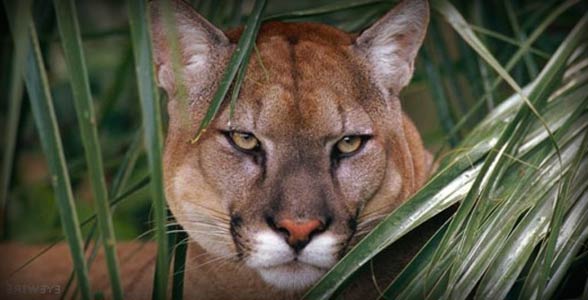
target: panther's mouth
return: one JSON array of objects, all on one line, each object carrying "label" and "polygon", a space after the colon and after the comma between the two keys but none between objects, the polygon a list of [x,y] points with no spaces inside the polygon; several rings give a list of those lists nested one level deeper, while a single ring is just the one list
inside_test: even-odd
[{"label": "panther's mouth", "polygon": [[331,234],[323,234],[313,239],[305,248],[297,252],[293,249],[285,242],[284,238],[270,231],[263,231],[254,235],[251,251],[246,259],[247,265],[257,271],[265,282],[279,288],[283,289],[296,290],[308,287],[316,282],[337,260],[337,239]]},{"label": "panther's mouth", "polygon": [[300,256],[296,255],[290,260],[282,263],[278,263],[274,265],[264,266],[257,269],[274,269],[279,270],[296,272],[303,269],[310,267],[320,270],[324,271],[328,270],[330,266],[318,265],[312,262],[308,262],[303,260]]},{"label": "panther's mouth", "polygon": [[322,277],[322,275],[329,269],[325,268],[321,268],[307,263],[301,262],[298,260],[293,260],[289,262],[271,267],[260,268],[256,269],[264,281],[280,289],[297,290],[309,287]]}]

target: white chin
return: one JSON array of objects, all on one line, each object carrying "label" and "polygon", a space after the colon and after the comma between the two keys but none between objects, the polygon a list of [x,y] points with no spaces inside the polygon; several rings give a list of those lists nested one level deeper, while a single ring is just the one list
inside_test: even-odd
[{"label": "white chin", "polygon": [[289,290],[298,290],[310,287],[313,284],[318,281],[325,272],[326,271],[303,263],[291,263],[289,264],[266,268],[261,268],[257,269],[264,281],[280,289]]}]

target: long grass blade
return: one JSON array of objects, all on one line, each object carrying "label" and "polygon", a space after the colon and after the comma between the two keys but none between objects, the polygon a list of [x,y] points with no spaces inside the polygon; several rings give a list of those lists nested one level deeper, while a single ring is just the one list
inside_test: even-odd
[{"label": "long grass blade", "polygon": [[[106,88],[104,93],[100,97],[100,106],[97,107],[96,112],[96,118],[99,128],[104,125],[105,118],[122,98],[122,97],[129,88],[129,82],[132,82],[131,77],[133,70],[133,53],[130,46],[125,52],[125,53],[114,73],[112,81],[108,88]],[[83,35],[82,38],[87,39]]]},{"label": "long grass blade", "polygon": [[[555,261],[556,252],[565,239],[568,238],[573,231],[566,228],[583,228],[587,226],[582,224],[582,218],[569,218],[564,215],[567,208],[565,204],[571,202],[570,198],[574,199],[572,191],[584,190],[577,185],[577,181],[574,185],[574,179],[585,177],[579,176],[580,166],[584,166],[583,171],[587,165],[582,163],[582,161],[588,149],[588,131],[587,131],[572,166],[571,170],[567,172],[562,189],[558,191],[557,198],[555,202],[553,212],[548,229],[548,237],[545,241],[542,249],[531,269],[524,284],[519,298],[524,299],[537,298],[538,295],[542,295],[542,297],[549,298],[554,291],[553,287],[557,284],[553,284],[557,277],[553,277],[552,269]],[[575,211],[587,211],[588,207],[572,210],[572,216]],[[550,281],[551,288],[545,296],[548,281]],[[576,205],[588,202],[579,200]],[[577,223],[573,225],[564,224],[568,222]],[[563,224],[568,225],[564,229]],[[562,263],[556,265],[562,265]]]},{"label": "long grass blade", "polygon": [[[459,55],[459,49],[456,49],[450,52],[447,46],[446,38],[444,37],[439,28],[443,28],[440,24],[441,22],[438,18],[434,18],[430,27],[429,25],[429,36],[431,41],[430,46],[432,59],[434,57],[438,65],[445,74],[458,74],[458,73],[455,67],[455,62],[451,59],[452,55]],[[467,105],[465,102],[466,98],[469,98],[465,96],[465,90],[460,87],[457,80],[450,79],[445,75],[442,81],[446,88],[448,97],[455,108],[454,111],[460,114],[467,110]],[[456,123],[453,119],[451,123]]]},{"label": "long grass blade", "polygon": [[[70,250],[76,273],[77,280],[84,300],[92,299],[88,272],[83,253],[82,237],[72,192],[60,134],[58,126],[43,60],[41,54],[35,27],[32,21],[28,24],[28,29],[26,49],[26,64],[24,74],[25,81],[35,122],[39,135],[44,153],[46,157],[56,197],[62,225]],[[8,14],[9,24],[15,24],[14,15]],[[5,6],[9,6],[9,1],[5,1]],[[15,44],[18,43],[15,37]]]},{"label": "long grass blade", "polygon": [[[502,258],[494,262],[481,282],[480,287],[477,292],[478,297],[484,299],[503,299],[516,279],[537,243],[545,236],[547,228],[549,217],[552,213],[551,209],[553,200],[557,196],[555,187],[542,201],[529,212],[513,232],[511,236],[503,248],[497,256]],[[576,143],[577,148],[580,143]]]},{"label": "long grass blade", "polygon": [[[447,258],[455,255],[455,248],[451,244],[446,254],[435,267],[420,268],[420,273],[408,273],[409,279],[404,273],[399,275],[403,283],[401,287],[396,284],[390,295],[397,299],[411,299],[422,298],[425,294],[430,299],[438,299],[443,297],[443,292],[448,289],[455,293],[447,298],[454,299],[465,298],[475,286],[490,262],[498,255],[502,245],[518,245],[512,242],[506,243],[502,242],[510,235],[514,224],[528,208],[534,205],[534,200],[542,197],[550,187],[554,186],[561,174],[558,170],[560,166],[558,160],[553,158],[555,155],[552,145],[546,140],[547,134],[538,135],[533,132],[527,136],[519,154],[528,164],[520,164],[510,171],[511,176],[503,180],[503,193],[492,198],[505,199],[499,202],[499,207],[485,223],[480,226],[480,234],[473,249],[465,259],[458,261],[466,268],[459,271],[460,279],[455,285],[449,286],[449,282],[441,282],[443,273],[439,271],[448,269]],[[584,114],[583,103],[587,96],[588,89],[584,88],[581,82],[577,84],[583,93],[573,93],[563,99],[555,99],[545,116],[553,130],[557,130],[558,143],[567,143],[571,137],[575,138],[587,129],[585,116],[579,125],[577,119]],[[549,165],[545,165],[530,171],[530,165],[544,161],[548,157],[552,157]],[[535,139],[540,135],[542,142],[538,145]],[[434,258],[428,257],[427,262],[435,262]],[[486,120],[495,120],[496,116],[491,116]],[[536,125],[537,129],[544,133],[540,125]],[[497,277],[501,278],[505,273],[497,273]],[[568,228],[583,228],[572,225]],[[524,158],[530,153],[532,157]],[[509,253],[518,252],[511,249]],[[582,238],[576,241],[581,244]],[[565,110],[557,109],[565,106]],[[547,155],[544,150],[551,151]],[[562,119],[567,123],[562,125]],[[587,178],[583,175],[577,178]],[[505,254],[498,257],[508,257]],[[484,121],[481,125],[486,126]],[[580,212],[585,211],[579,208]],[[558,137],[562,135],[564,139]]]},{"label": "long grass blade", "polygon": [[138,159],[144,150],[143,135],[143,131],[141,127],[135,134],[135,136],[128,149],[112,181],[111,188],[109,193],[111,197],[118,197],[123,189],[126,185],[131,175],[135,168]]},{"label": "long grass blade", "polygon": [[[520,48],[524,47],[526,43],[517,40],[495,31],[489,30],[489,29],[472,24],[470,26],[474,31],[487,36],[512,45]],[[541,58],[545,59],[549,59],[550,55],[547,53],[539,49],[533,47],[529,47],[529,52]]]},{"label": "long grass blade", "polygon": [[[456,257],[456,262],[463,261],[466,249],[471,249],[473,240],[478,231],[479,226],[486,215],[484,211],[488,209],[491,204],[490,200],[480,200],[488,198],[489,192],[499,181],[504,175],[507,169],[507,154],[512,154],[529,126],[531,106],[525,106],[519,111],[514,119],[501,134],[497,146],[497,151],[489,154],[481,172],[482,176],[478,177],[467,197],[465,198],[448,230],[448,235],[440,249],[445,249],[449,241],[465,228],[465,236],[458,245],[461,254]],[[528,98],[533,100],[532,106],[540,109],[546,105],[548,96],[553,90],[553,85],[558,82],[559,77],[563,72],[565,62],[579,43],[581,37],[580,30],[585,24],[587,18],[583,18],[572,31],[561,45],[533,84]],[[456,263],[449,285],[453,286],[453,280],[457,280],[459,268]],[[559,154],[558,146],[548,126],[547,129],[556,149]],[[436,259],[444,255],[442,250],[437,253]],[[451,295],[466,295],[457,292]],[[545,120],[540,122],[546,127]]]},{"label": "long grass blade", "polygon": [[[115,197],[111,201],[109,205],[112,207],[114,207],[119,204],[125,200],[130,196],[136,193],[149,185],[151,180],[149,176],[145,176],[132,185],[127,189],[121,192]],[[85,219],[81,223],[82,226],[85,226],[96,220],[97,216],[98,215],[94,214]]]},{"label": "long grass blade", "polygon": [[519,85],[496,59],[486,47],[477,37],[463,17],[451,3],[446,0],[437,0],[432,1],[432,5],[437,11],[443,15],[446,19],[458,33],[479,55],[486,62],[520,95],[535,116],[545,124],[537,109],[522,91],[521,87]]},{"label": "long grass blade", "polygon": [[[510,1],[503,1],[505,5],[508,19],[513,30],[516,36],[520,41],[524,41],[526,37],[525,38],[525,34],[521,29],[514,10],[513,5]],[[527,72],[531,78],[535,78],[538,73],[538,68],[532,56],[528,52],[524,56],[524,61],[527,68]]]},{"label": "long grass blade", "polygon": [[324,5],[317,7],[295,11],[291,11],[280,13],[273,14],[268,16],[264,18],[264,21],[277,20],[285,20],[306,17],[323,15],[345,10],[361,8],[361,7],[382,4],[389,4],[390,8],[394,3],[390,1],[377,0],[373,1],[359,0],[361,1],[344,1],[339,3],[329,4]]},{"label": "long grass blade", "polygon": [[[511,71],[527,51],[530,51],[532,43],[536,41],[546,29],[547,27],[555,21],[558,16],[577,3],[580,0],[567,0],[559,5],[551,12],[544,19],[529,36],[515,53],[510,58],[504,67],[506,71]],[[499,76],[491,83],[487,83],[485,77],[482,76],[485,85],[485,94],[463,118],[457,123],[453,132],[459,130],[472,118],[485,101],[489,103],[489,107],[493,107],[492,93],[501,82],[503,78]],[[485,65],[480,62],[480,70],[486,69]],[[476,25],[467,24],[475,29]],[[477,0],[475,4],[479,3]]]},{"label": "long grass blade", "polygon": [[[97,222],[94,222],[87,235],[84,242],[84,251],[87,255],[88,250],[91,250],[90,256],[87,260],[88,269],[91,270],[97,248],[98,243],[94,243],[92,246],[92,249],[89,249],[91,243],[93,239],[97,229]],[[68,294],[68,292],[72,286],[74,282],[75,276],[75,270],[72,270],[65,286],[62,291],[60,299],[61,300],[65,299]],[[79,287],[76,287],[71,298],[76,299],[78,295],[79,291]]]},{"label": "long grass blade", "polygon": [[243,0],[235,0],[232,6],[226,21],[225,24],[229,28],[237,26],[240,22],[241,14],[242,16],[243,4]]},{"label": "long grass blade", "polygon": [[135,62],[137,82],[142,111],[145,147],[147,154],[151,178],[151,191],[155,222],[155,236],[158,246],[153,298],[158,299],[165,299],[167,294],[167,288],[169,268],[168,242],[165,228],[167,213],[163,186],[162,149],[163,140],[161,106],[155,79],[150,35],[146,2],[139,0],[128,0],[128,9],[132,44]]},{"label": "long grass blade", "polygon": [[[180,41],[175,18],[170,1],[163,1],[161,2],[163,24],[167,33],[166,37],[166,41],[169,46],[170,51],[172,71],[175,78],[175,92],[174,99],[180,103],[181,107],[189,107],[187,98],[188,92],[186,86],[184,76],[184,72],[182,60],[182,55],[180,47]],[[183,124],[191,124],[186,110],[182,109],[180,112],[180,117]]]},{"label": "long grass blade", "polygon": [[99,143],[95,115],[81,39],[79,25],[73,0],[53,0],[66,62],[69,72],[74,97],[74,101],[84,149],[97,214],[99,230],[106,260],[113,298],[117,300],[123,299],[123,292],[116,249],[116,241],[109,204],[108,195],[103,169],[103,163],[100,143]]},{"label": "long grass blade", "polygon": [[[482,86],[484,93],[483,101],[486,101],[486,106],[488,110],[492,110],[496,105],[493,92],[494,87],[491,85],[488,67],[478,55],[475,60],[476,60]],[[484,26],[486,21],[485,16],[482,11],[483,2],[480,0],[474,1],[473,14],[473,19],[475,23]],[[481,41],[486,43],[487,41],[484,37],[480,37]],[[511,70],[507,68],[507,72]],[[468,43],[464,41],[464,43]]]},{"label": "long grass blade", "polygon": [[[11,180],[11,176],[17,138],[17,134],[21,111],[23,95],[22,67],[25,63],[25,57],[27,42],[27,26],[30,20],[30,16],[29,12],[32,0],[25,1],[19,1],[14,9],[16,16],[14,19],[13,30],[15,38],[14,40],[12,64],[10,70],[10,83],[7,97],[10,107],[4,140],[5,147],[2,158],[2,166],[0,188],[0,240],[5,236],[6,208],[8,200],[8,192]],[[9,7],[5,4],[5,10],[9,13]]]},{"label": "long grass blade", "polygon": [[435,249],[439,244],[447,228],[447,223],[436,232],[404,269],[401,273],[384,291],[381,298],[388,299],[398,299],[401,292],[406,291],[406,287],[416,278],[423,276],[423,270],[426,270]]},{"label": "long grass blade", "polygon": [[[504,154],[508,153],[514,149],[517,140],[524,132],[524,128],[519,126],[519,122],[528,118],[526,115],[526,110],[522,110],[516,118],[502,135],[498,145],[504,145],[500,151],[495,153],[491,153],[488,162],[497,163],[504,160]],[[530,93],[529,98],[533,99],[537,104],[544,105],[546,98],[546,88],[555,81],[557,75],[563,68],[559,68],[555,67],[556,71],[552,70],[557,63],[562,63],[560,55],[557,60],[551,60],[551,68],[546,67],[542,73],[542,77],[536,82],[535,88]],[[479,178],[474,186],[477,192],[472,192],[466,199],[457,214],[454,226],[448,232],[455,234],[456,230],[464,223],[466,217],[475,206],[477,199],[484,197],[486,188],[484,182],[485,178]],[[500,169],[495,169],[494,165],[487,163],[481,173],[485,174],[492,168],[492,172],[485,176],[486,180],[490,178],[495,182],[499,179]],[[439,9],[447,9],[449,14],[459,14],[445,2],[445,7]],[[534,105],[528,107],[536,115],[538,115]],[[566,54],[569,55],[570,48],[559,48],[567,50]],[[552,135],[548,127],[546,127],[551,137]],[[461,26],[467,26],[464,22]],[[461,19],[458,15],[456,18]],[[523,99],[528,99],[524,96]],[[546,122],[542,121],[543,125]],[[443,255],[439,252],[438,255]]]},{"label": "long grass blade", "polygon": [[[530,170],[527,165],[519,164],[511,171],[513,175],[504,179],[502,185],[506,187],[511,186],[497,197],[505,199],[498,206],[492,214],[478,229],[480,233],[467,256],[459,262],[460,266],[458,273],[460,277],[454,287],[452,297],[459,299],[466,296],[475,288],[476,284],[492,261],[500,257],[501,245],[513,244],[506,241],[514,228],[520,227],[520,223],[516,223],[528,209],[537,205],[536,199],[542,199],[545,194],[556,188],[556,184],[561,176],[561,169],[553,148],[549,143],[544,142],[537,149],[543,151],[534,151],[532,157],[525,158],[530,164],[539,163],[547,157],[551,157],[549,164],[545,164],[534,170]],[[569,124],[558,129],[558,137],[573,122]],[[512,176],[524,172],[524,176]],[[558,143],[564,140],[558,138]],[[493,230],[484,230],[491,227]],[[569,162],[564,161],[564,165]],[[520,243],[515,246],[520,247]]]},{"label": "long grass blade", "polygon": [[186,267],[185,266],[187,256],[188,240],[189,238],[185,231],[181,230],[177,227],[178,232],[175,235],[174,267],[173,270],[172,297],[173,300],[182,300],[184,291],[184,276]]},{"label": "long grass blade", "polygon": [[[145,176],[140,180],[138,181],[126,190],[119,193],[119,195],[113,198],[110,203],[110,206],[113,207],[122,202],[130,196],[141,190],[146,187],[150,182],[150,176]],[[12,272],[10,276],[19,272],[25,268],[54,247],[60,242],[62,241],[63,237],[62,235],[58,240],[50,244],[42,249],[37,253],[28,259],[21,265]],[[85,227],[86,225],[90,224],[96,220],[97,216],[95,213],[82,221],[80,224],[81,227]]]},{"label": "long grass blade", "polygon": [[243,65],[245,60],[248,60],[255,42],[256,38],[262,19],[262,15],[266,5],[266,0],[256,0],[252,11],[248,19],[243,32],[236,47],[221,81],[214,95],[211,103],[206,113],[192,142],[193,143],[197,142],[201,135],[212,121],[218,112],[222,103],[225,99],[228,92],[238,72],[239,68]]},{"label": "long grass blade", "polygon": [[433,63],[430,53],[431,51],[430,47],[425,47],[425,51],[421,55],[423,63],[424,64],[433,99],[436,106],[437,113],[440,120],[441,126],[447,135],[450,146],[453,147],[459,142],[456,132],[451,132],[455,125],[453,118],[450,111],[450,104],[443,87],[443,82],[437,65]]}]

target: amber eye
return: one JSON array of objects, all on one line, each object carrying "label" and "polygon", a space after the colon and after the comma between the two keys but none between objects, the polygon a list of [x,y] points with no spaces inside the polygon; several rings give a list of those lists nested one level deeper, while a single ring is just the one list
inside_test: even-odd
[{"label": "amber eye", "polygon": [[259,141],[253,134],[240,132],[234,132],[234,131],[229,133],[229,136],[235,146],[241,150],[247,151],[251,151],[255,150],[260,146],[260,142]]},{"label": "amber eye", "polygon": [[342,139],[338,141],[336,145],[336,149],[340,154],[344,155],[348,155],[353,153],[359,150],[364,142],[365,139],[361,136],[346,136],[342,138]]}]

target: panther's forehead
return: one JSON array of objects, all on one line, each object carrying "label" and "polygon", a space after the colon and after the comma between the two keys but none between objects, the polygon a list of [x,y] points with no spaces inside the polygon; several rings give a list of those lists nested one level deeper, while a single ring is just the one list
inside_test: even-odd
[{"label": "panther's forehead", "polygon": [[[366,133],[372,126],[370,118],[362,105],[369,96],[362,92],[366,76],[360,72],[350,50],[351,36],[334,28],[318,24],[303,24],[271,23],[261,28],[256,45],[257,49],[251,56],[245,80],[241,89],[232,124],[240,129],[273,139],[290,138],[295,134],[314,139],[325,139],[336,138],[349,133]],[[228,117],[227,111],[223,116]]]}]

